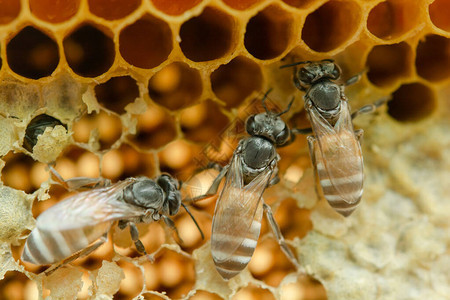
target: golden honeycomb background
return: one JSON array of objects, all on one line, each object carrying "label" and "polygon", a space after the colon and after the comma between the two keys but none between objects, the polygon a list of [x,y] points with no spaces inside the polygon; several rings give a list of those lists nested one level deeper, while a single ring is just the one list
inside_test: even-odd
[{"label": "golden honeycomb background", "polygon": [[[448,299],[450,282],[449,227],[450,146],[448,121],[450,89],[450,0],[444,0],[220,0],[0,0],[0,159],[2,185],[0,189],[0,299],[111,299],[223,299]],[[305,138],[298,137],[295,143],[279,151],[282,182],[266,191],[265,199],[274,209],[276,218],[288,243],[295,249],[303,270],[296,270],[283,255],[266,224],[249,267],[230,282],[223,281],[215,271],[209,253],[210,226],[215,203],[214,198],[193,204],[192,210],[206,236],[204,242],[187,214],[181,213],[174,218],[184,243],[178,243],[171,232],[159,224],[139,225],[142,242],[155,258],[153,263],[139,257],[126,231],[114,230],[109,241],[88,257],[77,260],[72,266],[60,269],[48,277],[36,274],[46,269],[19,261],[23,244],[39,213],[68,195],[64,189],[49,182],[47,164],[56,160],[56,169],[64,178],[103,176],[114,181],[137,175],[155,176],[160,172],[168,172],[186,182],[185,195],[191,195],[212,180],[215,171],[208,170],[193,178],[193,174],[212,160],[225,165],[242,130],[242,120],[259,109],[259,98],[269,87],[274,89],[270,97],[272,104],[284,109],[292,95],[297,99],[286,118],[293,127],[308,127],[300,94],[292,85],[292,70],[279,70],[280,65],[297,60],[334,58],[343,69],[343,80],[366,69],[360,82],[346,90],[353,109],[387,96],[391,97],[388,105],[372,116],[361,117],[354,123],[365,130],[366,189],[362,206],[346,221],[317,199]],[[35,117],[44,113],[59,119],[69,130],[58,126],[45,132],[33,149],[25,149],[22,144],[27,125]],[[397,263],[384,262],[392,256]]]}]

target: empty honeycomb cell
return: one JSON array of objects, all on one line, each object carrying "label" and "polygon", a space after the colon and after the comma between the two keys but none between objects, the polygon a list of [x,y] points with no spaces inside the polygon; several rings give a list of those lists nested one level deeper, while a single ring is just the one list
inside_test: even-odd
[{"label": "empty honeycomb cell", "polygon": [[261,89],[263,78],[261,70],[258,64],[247,58],[243,57],[237,57],[227,64],[220,67],[211,74],[211,79],[212,89],[219,99],[223,100],[227,105],[227,107],[234,107],[239,105],[247,97],[253,92]]},{"label": "empty honeycomb cell", "polygon": [[432,81],[438,81],[450,77],[450,39],[436,35],[428,35],[425,39],[420,41],[417,48],[416,61],[415,63],[418,75],[426,79]]},{"label": "empty honeycomb cell", "polygon": [[70,67],[76,74],[86,77],[95,77],[107,72],[112,65],[115,57],[114,43],[110,37],[103,32],[91,25],[85,24],[78,28],[64,39],[63,44],[65,56]]},{"label": "empty honeycomb cell", "polygon": [[233,31],[235,27],[234,21],[232,17],[219,9],[210,7],[206,7],[203,11],[201,15],[192,18],[184,23],[180,29],[180,36],[181,40],[180,47],[185,56],[191,60],[197,62],[213,60],[222,57],[231,50],[233,39]]},{"label": "empty honeycomb cell", "polygon": [[151,0],[154,6],[159,10],[169,15],[180,15],[187,11],[188,10],[194,7],[202,1],[200,0],[173,0],[169,1],[165,0]]},{"label": "empty honeycomb cell", "polygon": [[395,119],[402,122],[410,122],[422,120],[432,114],[436,108],[436,100],[434,92],[428,87],[420,83],[412,83],[403,85],[392,94],[392,100],[388,102],[388,114]]},{"label": "empty honeycomb cell", "polygon": [[247,25],[244,41],[245,47],[250,54],[259,59],[271,59],[277,57],[285,51],[290,41],[292,28],[293,19],[290,14],[278,6],[272,5],[259,12],[257,15],[251,18]]},{"label": "empty honeycomb cell", "polygon": [[2,181],[5,185],[15,189],[24,191],[28,193],[33,192],[31,184],[30,171],[34,161],[31,157],[21,153],[10,153],[3,157],[5,165],[2,171],[1,177]]},{"label": "empty honeycomb cell", "polygon": [[408,76],[411,72],[412,50],[409,45],[404,42],[398,44],[388,45],[379,45],[372,48],[367,58],[366,65],[369,70],[367,74],[369,80],[376,85],[381,86],[386,86],[394,83],[400,78]]},{"label": "empty honeycomb cell", "polygon": [[367,28],[372,34],[382,39],[390,39],[395,38],[408,32],[419,23],[420,13],[420,6],[408,1],[400,0],[389,0],[377,4],[370,12],[367,21]]},{"label": "empty honeycomb cell", "polygon": [[20,0],[0,0],[0,25],[9,23],[15,19],[18,15],[20,12],[21,7]]},{"label": "empty honeycomb cell", "polygon": [[[183,110],[180,117],[180,122],[181,128],[184,133],[186,138],[195,142],[206,142],[210,141],[216,137],[218,132],[223,131],[229,122],[227,117],[221,112],[217,104],[209,100],[195,106]],[[195,122],[191,119],[195,117]]]},{"label": "empty honeycomb cell", "polygon": [[282,1],[289,5],[298,8],[303,8],[309,6],[310,4],[315,2],[315,0],[284,0]]},{"label": "empty honeycomb cell", "polygon": [[149,94],[153,101],[171,110],[177,110],[193,104],[201,95],[203,87],[202,79],[198,70],[195,69],[184,63],[176,62],[165,67],[157,73],[150,79],[148,87]]},{"label": "empty honeycomb cell", "polygon": [[67,20],[74,16],[78,12],[80,1],[78,0],[61,0],[57,1],[51,0],[29,0],[30,11],[37,17],[42,20],[52,23],[59,23]]},{"label": "empty honeycomb cell", "polygon": [[313,50],[320,52],[327,52],[338,48],[351,38],[357,30],[361,21],[361,12],[359,7],[355,2],[345,1],[328,1],[312,13],[307,16],[302,32],[302,40]]},{"label": "empty honeycomb cell", "polygon": [[119,114],[125,113],[125,106],[132,102],[139,97],[139,89],[136,82],[132,77],[128,76],[122,76],[118,77],[113,77],[106,82],[98,85],[95,88],[95,94],[98,101],[102,106],[110,110]]},{"label": "empty honeycomb cell", "polygon": [[261,2],[261,0],[221,0],[229,6],[235,9],[240,10],[245,10],[258,3],[259,2]]},{"label": "empty honeycomb cell", "polygon": [[94,14],[98,16],[107,20],[114,20],[123,18],[130,14],[138,8],[141,4],[141,0],[89,0],[88,3],[90,11]]},{"label": "empty honeycomb cell", "polygon": [[122,30],[119,37],[119,47],[122,57],[130,64],[140,68],[150,69],[155,67],[165,61],[172,50],[172,35],[171,30],[167,23],[162,20],[152,16],[147,15]]},{"label": "empty honeycomb cell", "polygon": [[450,1],[448,0],[435,0],[430,4],[429,9],[430,18],[434,25],[444,30],[449,31],[450,31]]},{"label": "empty honeycomb cell", "polygon": [[33,79],[37,79],[51,75],[58,65],[59,59],[58,46],[54,40],[36,28],[29,26],[23,29],[9,41],[6,48],[7,56],[7,60],[10,67],[14,72],[22,76]]},{"label": "empty honeycomb cell", "polygon": [[148,107],[146,112],[138,116],[137,125],[137,131],[136,135],[130,135],[129,140],[140,148],[145,149],[156,149],[161,147],[173,140],[176,136],[176,132],[175,123],[172,117],[162,109],[154,104]]}]

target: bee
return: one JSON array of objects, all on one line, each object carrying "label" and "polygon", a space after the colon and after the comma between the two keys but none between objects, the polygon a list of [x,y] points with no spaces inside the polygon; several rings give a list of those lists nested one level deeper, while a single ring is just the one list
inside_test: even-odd
[{"label": "bee", "polygon": [[304,61],[282,66],[281,68],[290,67],[305,64],[298,71],[294,70],[294,84],[301,91],[305,92],[304,103],[312,128],[302,129],[292,129],[292,133],[313,134],[307,137],[308,144],[316,178],[320,184],[324,196],[332,208],[345,217],[349,216],[356,208],[360,202],[363,191],[363,157],[360,143],[363,135],[363,129],[354,131],[352,119],[362,113],[370,113],[386,102],[385,98],[372,104],[364,106],[351,115],[349,104],[344,92],[344,87],[357,82],[361,78],[361,73],[350,78],[342,85],[333,82],[340,78],[341,72],[339,66],[330,59],[325,59],[318,62]]},{"label": "bee", "polygon": [[256,247],[260,233],[262,216],[264,212],[273,231],[283,251],[296,267],[298,264],[295,257],[288,247],[274,218],[270,207],[264,202],[262,195],[267,187],[276,184],[279,180],[277,163],[280,158],[275,148],[290,143],[291,133],[289,128],[280,116],[288,111],[292,104],[292,100],[286,110],[277,114],[267,109],[265,102],[270,89],[264,96],[261,102],[266,112],[250,116],[246,121],[246,130],[250,137],[241,139],[229,163],[220,172],[205,195],[197,197],[194,201],[217,193],[220,182],[226,175],[225,184],[217,200],[212,224],[211,243],[211,253],[218,273],[227,280],[235,276],[243,270],[250,261]]},{"label": "bee", "polygon": [[60,125],[67,129],[67,126],[57,119],[49,115],[45,114],[41,114],[32,119],[29,123],[26,129],[24,138],[23,143],[23,147],[32,153],[34,147],[37,142],[38,136],[42,135],[47,127],[54,127]]},{"label": "bee", "polygon": [[68,180],[62,179],[52,167],[52,172],[60,183],[68,189],[77,189],[94,185],[98,185],[88,190],[79,192],[59,202],[39,215],[36,221],[36,226],[27,238],[22,255],[22,260],[38,265],[54,264],[63,261],[65,264],[81,256],[85,256],[92,252],[106,241],[108,232],[117,220],[121,229],[129,226],[132,239],[138,252],[148,255],[140,239],[136,223],[148,223],[162,219],[166,224],[177,232],[174,223],[169,217],[176,215],[182,205],[192,218],[203,238],[203,234],[194,218],[185,205],[181,201],[180,182],[166,173],[152,179],[146,177],[130,178],[111,184],[107,180],[81,177]]}]

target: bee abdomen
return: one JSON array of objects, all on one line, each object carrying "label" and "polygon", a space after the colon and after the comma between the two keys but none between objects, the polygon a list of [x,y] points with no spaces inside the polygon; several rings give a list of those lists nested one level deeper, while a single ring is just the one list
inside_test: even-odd
[{"label": "bee abdomen", "polygon": [[[218,273],[226,280],[230,279],[240,273],[247,265],[250,261],[256,247],[261,227],[261,221],[253,220],[251,229],[238,247],[235,252],[228,255],[222,251],[231,240],[236,239],[236,235],[231,235],[224,231],[214,232],[211,238],[212,256]],[[223,257],[227,257],[224,260]]]},{"label": "bee abdomen", "polygon": [[57,231],[40,230],[39,228],[35,228],[28,237],[22,254],[22,260],[38,265],[52,264],[61,261],[82,249],[88,246],[90,242],[85,233],[82,229],[67,230],[63,232]]}]

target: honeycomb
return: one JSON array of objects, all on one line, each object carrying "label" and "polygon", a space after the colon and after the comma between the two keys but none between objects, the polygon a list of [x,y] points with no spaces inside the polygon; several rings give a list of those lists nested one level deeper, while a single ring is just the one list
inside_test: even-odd
[{"label": "honeycomb", "polygon": [[[0,299],[9,299],[126,299],[448,299],[450,283],[449,219],[450,153],[449,115],[450,79],[450,0],[240,0],[27,0],[0,0],[0,160],[2,184],[0,188]],[[191,209],[207,238],[203,240],[188,215],[181,212],[175,219],[183,244],[165,227],[157,223],[139,225],[141,239],[155,260],[151,263],[136,252],[128,233],[115,228],[107,242],[93,253],[48,276],[39,273],[46,269],[19,261],[23,244],[38,214],[68,195],[66,191],[49,180],[48,163],[56,162],[56,169],[65,178],[80,176],[109,178],[114,181],[141,174],[151,177],[166,171],[186,182],[185,195],[191,195],[209,184],[217,171],[207,169],[197,174],[210,160],[226,165],[240,136],[244,119],[259,109],[262,92],[273,87],[270,103],[284,109],[292,95],[297,97],[293,107],[285,116],[291,127],[308,127],[301,94],[292,83],[292,70],[279,70],[280,65],[298,60],[316,60],[333,57],[343,69],[343,80],[365,69],[361,81],[345,90],[353,110],[389,95],[390,101],[375,114],[357,118],[354,125],[365,130],[363,149],[366,170],[365,191],[361,206],[347,219],[339,216],[317,195],[305,137],[299,135],[294,144],[279,150],[281,182],[265,192],[264,199],[271,205],[285,238],[296,254],[302,269],[297,271],[282,253],[266,223],[249,267],[229,282],[223,281],[215,270],[210,254],[209,237],[215,198],[194,203]],[[46,114],[59,121],[39,135],[31,146],[23,143],[33,119]]]}]

